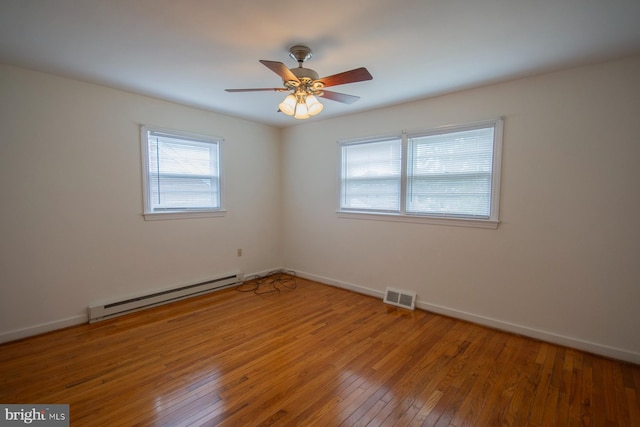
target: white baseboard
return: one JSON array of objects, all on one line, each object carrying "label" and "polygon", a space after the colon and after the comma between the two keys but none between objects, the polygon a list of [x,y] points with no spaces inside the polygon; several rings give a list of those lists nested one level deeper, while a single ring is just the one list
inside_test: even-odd
[{"label": "white baseboard", "polygon": [[256,272],[245,274],[244,277],[245,280],[249,280],[253,277],[258,276],[260,277],[265,276],[270,274],[285,269],[282,267],[274,267],[276,268],[272,268]]},{"label": "white baseboard", "polygon": [[83,324],[88,322],[88,315],[79,315],[58,320],[27,327],[6,332],[0,333],[0,343],[3,343],[13,341],[56,330],[72,326]]},{"label": "white baseboard", "polygon": [[[84,315],[78,315],[58,320],[48,322],[5,332],[0,332],[0,344],[25,338],[72,326],[88,323],[89,319],[88,314]],[[261,276],[282,269],[281,267],[278,267],[243,275],[246,279],[256,275]],[[231,285],[220,289],[233,286]]]},{"label": "white baseboard", "polygon": [[611,358],[631,362],[631,363],[640,364],[640,354],[629,351],[558,334],[551,332],[532,328],[500,320],[482,316],[437,305],[418,301],[416,306],[427,311],[452,317],[500,330],[517,334],[564,346]]},{"label": "white baseboard", "polygon": [[[444,315],[500,330],[525,336],[551,343],[588,352],[599,355],[640,365],[640,353],[629,351],[554,333],[483,316],[417,300],[416,307],[431,312]],[[363,294],[380,298],[384,298],[384,292],[371,289],[366,287],[321,276],[292,269],[300,277]]]},{"label": "white baseboard", "polygon": [[368,288],[350,283],[336,280],[332,279],[326,277],[304,272],[295,270],[290,270],[295,272],[297,276],[303,278],[319,282],[325,284],[349,290],[370,296],[377,297],[382,299],[384,296],[384,292],[379,291]]},{"label": "white baseboard", "polygon": [[[500,330],[525,336],[611,358],[630,362],[636,364],[640,364],[640,354],[635,352],[586,341],[500,320],[425,302],[418,300],[415,307],[435,313],[444,315]],[[0,344],[88,322],[87,314],[70,317],[10,331],[0,333]],[[329,285],[345,289],[362,294],[383,299],[384,292],[368,288],[363,286],[293,269],[287,269],[295,272],[297,276]],[[282,268],[274,268],[245,275],[249,278],[254,275],[264,275]]]}]

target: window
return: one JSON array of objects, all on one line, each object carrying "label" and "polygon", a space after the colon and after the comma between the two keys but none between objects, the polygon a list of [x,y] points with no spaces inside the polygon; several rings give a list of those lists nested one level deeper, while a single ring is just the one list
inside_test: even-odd
[{"label": "window", "polygon": [[401,157],[402,141],[398,138],[393,139],[368,141],[363,143],[345,144],[342,148],[342,162],[343,180],[341,209],[348,209],[382,212],[398,212],[400,208],[401,164]]},{"label": "window", "polygon": [[145,219],[171,219],[185,217],[219,216],[223,214],[222,205],[220,154],[221,139],[205,136],[142,126],[142,144],[144,176],[143,180],[144,194],[144,211]]},{"label": "window", "polygon": [[371,217],[375,214],[378,219],[385,219],[481,226],[496,228],[498,221],[498,212],[502,127],[502,119],[461,126],[441,128],[430,131],[383,138],[340,142],[341,161],[339,213],[352,217],[357,216]]}]

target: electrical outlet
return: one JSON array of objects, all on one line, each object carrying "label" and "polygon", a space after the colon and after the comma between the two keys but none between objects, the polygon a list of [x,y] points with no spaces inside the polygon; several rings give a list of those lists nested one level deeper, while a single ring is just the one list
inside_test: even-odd
[{"label": "electrical outlet", "polygon": [[237,256],[240,257],[242,256],[242,250],[243,249],[239,248],[237,250]]}]

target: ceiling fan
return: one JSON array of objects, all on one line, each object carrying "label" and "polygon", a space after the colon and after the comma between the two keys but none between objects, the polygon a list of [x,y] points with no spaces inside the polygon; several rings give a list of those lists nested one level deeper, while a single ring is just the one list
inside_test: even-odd
[{"label": "ceiling fan", "polygon": [[289,92],[289,94],[279,106],[279,111],[288,115],[292,115],[297,119],[305,119],[315,115],[322,111],[323,106],[315,97],[320,97],[347,104],[355,103],[360,97],[326,90],[323,88],[369,80],[373,78],[367,69],[363,67],[320,78],[317,72],[311,69],[303,67],[303,62],[312,57],[312,51],[308,46],[297,45],[290,48],[289,56],[298,62],[298,67],[291,69],[281,62],[264,60],[258,61],[280,76],[283,80],[283,87],[277,88],[226,89],[227,92],[242,92],[265,91]]}]

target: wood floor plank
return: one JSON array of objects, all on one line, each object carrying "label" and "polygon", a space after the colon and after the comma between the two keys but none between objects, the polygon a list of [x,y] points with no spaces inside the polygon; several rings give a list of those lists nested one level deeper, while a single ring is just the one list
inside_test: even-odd
[{"label": "wood floor plank", "polygon": [[537,381],[538,386],[536,389],[536,393],[533,397],[531,412],[529,420],[530,425],[534,426],[538,426],[542,425],[542,420],[545,413],[546,403],[548,398],[548,394],[552,392],[551,387],[551,382],[553,367],[555,361],[556,347],[545,343],[541,348],[541,354],[545,354],[542,360],[542,356],[537,358],[537,362],[542,366]]},{"label": "wood floor plank", "polygon": [[583,356],[581,352],[575,351],[573,353],[572,369],[570,381],[568,385],[569,393],[569,414],[568,425],[574,424],[579,425],[580,423],[580,416],[582,403],[581,399],[583,372]]},{"label": "wood floor plank", "polygon": [[529,364],[522,368],[527,370],[523,374],[506,411],[504,425],[524,426],[529,424],[528,417],[531,411],[533,403],[531,397],[535,395],[537,384],[536,382],[539,377],[540,366],[535,364]]},{"label": "wood floor plank", "polygon": [[625,390],[621,367],[617,364],[613,363],[611,366],[613,379],[612,383],[614,388],[616,404],[616,408],[615,412],[620,426],[631,426],[631,420],[630,409],[627,405],[627,398]]},{"label": "wood floor plank", "polygon": [[592,426],[592,407],[591,403],[594,397],[593,390],[594,386],[593,381],[593,358],[591,355],[585,354],[583,358],[583,373],[581,397],[581,408],[580,421],[582,426]]},{"label": "wood floor plank", "polygon": [[592,360],[593,371],[592,369],[593,379],[593,384],[591,405],[592,415],[592,422],[594,426],[606,426],[606,417],[605,398],[607,397],[604,392],[605,383],[604,374],[604,360],[601,358],[593,357]]},{"label": "wood floor plank", "polygon": [[[640,405],[637,404],[638,392],[634,389],[625,387],[626,402],[626,406],[629,411],[629,426],[636,426],[640,425]],[[621,404],[624,405],[624,403]]]},{"label": "wood floor plank", "polygon": [[282,288],[279,294],[257,294],[229,289],[89,325],[82,325],[0,345],[0,403],[69,403],[72,426],[146,426],[239,425],[276,426],[445,426],[504,425],[523,426],[574,425],[579,426],[640,425],[640,367],[487,328],[420,310],[409,311],[385,305],[378,299],[298,278],[295,289]]}]

